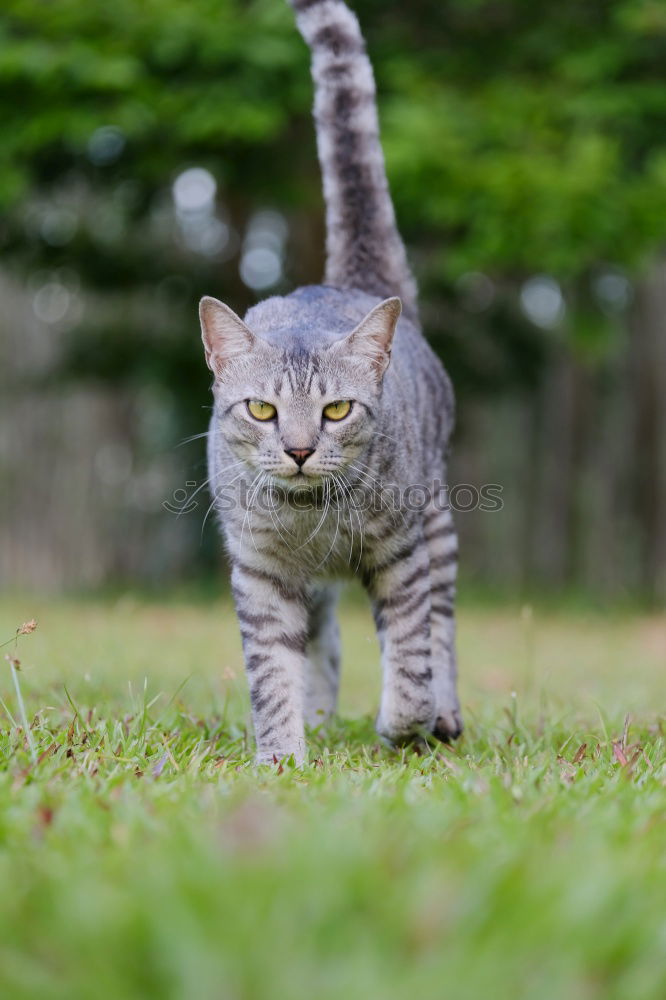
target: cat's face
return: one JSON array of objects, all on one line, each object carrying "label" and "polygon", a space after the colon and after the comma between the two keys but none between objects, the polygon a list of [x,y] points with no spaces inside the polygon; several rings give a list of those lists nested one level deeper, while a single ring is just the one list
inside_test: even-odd
[{"label": "cat's face", "polygon": [[251,332],[235,314],[216,299],[203,299],[200,312],[207,363],[215,375],[214,389],[218,427],[234,457],[246,463],[252,469],[292,486],[314,483],[343,470],[359,456],[371,439],[383,375],[389,362],[391,344],[400,309],[399,299],[389,299],[379,305],[347,336],[315,351],[277,347]]}]

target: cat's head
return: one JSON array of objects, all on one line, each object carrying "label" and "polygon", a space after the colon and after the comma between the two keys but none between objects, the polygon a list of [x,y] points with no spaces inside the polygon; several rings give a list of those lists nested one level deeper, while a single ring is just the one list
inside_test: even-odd
[{"label": "cat's head", "polygon": [[215,376],[214,390],[218,428],[234,456],[258,471],[294,486],[316,481],[342,470],[360,455],[372,437],[383,377],[389,363],[392,342],[401,307],[399,298],[390,298],[376,305],[351,332],[313,348],[307,338],[288,338],[273,343],[251,329],[232,310],[214,298],[206,297],[200,303],[200,317],[207,364]]}]

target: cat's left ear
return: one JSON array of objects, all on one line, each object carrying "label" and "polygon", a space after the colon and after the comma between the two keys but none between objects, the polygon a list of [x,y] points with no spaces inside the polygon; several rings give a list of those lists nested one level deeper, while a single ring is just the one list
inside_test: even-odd
[{"label": "cat's left ear", "polygon": [[378,379],[382,377],[389,365],[392,345],[396,327],[402,311],[401,299],[392,296],[375,306],[349,335],[340,343],[340,347],[345,353],[360,356],[371,362]]},{"label": "cat's left ear", "polygon": [[256,338],[243,321],[225,304],[214,298],[206,296],[201,300],[199,309],[202,337],[208,366],[216,377],[220,376],[225,365],[232,359],[248,352],[255,346]]}]

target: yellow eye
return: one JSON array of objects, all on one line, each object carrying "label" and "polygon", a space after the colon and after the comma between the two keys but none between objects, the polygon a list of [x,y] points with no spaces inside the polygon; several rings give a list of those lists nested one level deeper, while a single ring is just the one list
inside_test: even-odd
[{"label": "yellow eye", "polygon": [[250,414],[256,419],[262,421],[267,421],[273,419],[276,415],[277,412],[275,407],[271,404],[260,400],[248,400],[247,405]]},{"label": "yellow eye", "polygon": [[351,401],[347,400],[339,400],[331,403],[326,406],[323,411],[324,416],[331,420],[337,421],[341,420],[348,415],[351,409]]}]

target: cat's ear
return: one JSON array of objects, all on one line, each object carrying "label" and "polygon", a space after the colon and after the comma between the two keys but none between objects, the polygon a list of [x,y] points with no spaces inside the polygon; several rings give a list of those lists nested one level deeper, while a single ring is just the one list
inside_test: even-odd
[{"label": "cat's ear", "polygon": [[255,344],[256,338],[242,320],[226,305],[214,298],[207,296],[201,299],[199,310],[201,329],[207,364],[215,376],[219,376],[228,361],[251,350]]},{"label": "cat's ear", "polygon": [[351,333],[342,342],[342,346],[346,353],[362,357],[370,361],[376,372],[378,378],[382,377],[389,364],[393,339],[402,308],[401,300],[396,296],[383,301],[373,308]]}]

